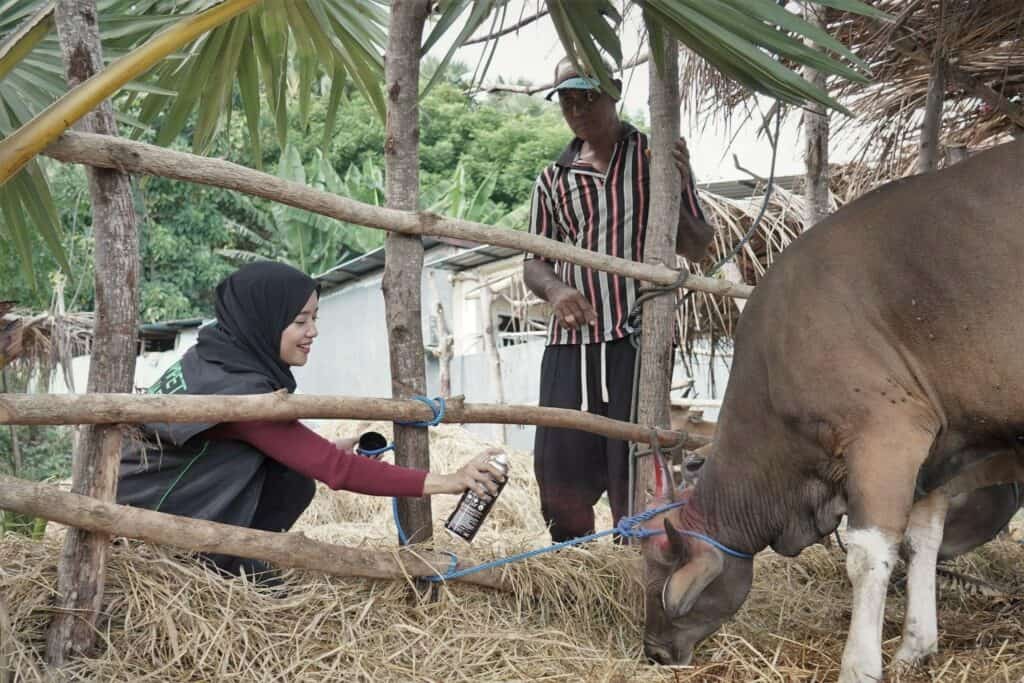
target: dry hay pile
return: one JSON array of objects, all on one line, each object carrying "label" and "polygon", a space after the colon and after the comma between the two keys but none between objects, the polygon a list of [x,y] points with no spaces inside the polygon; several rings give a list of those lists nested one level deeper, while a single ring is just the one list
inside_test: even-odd
[{"label": "dry hay pile", "polygon": [[[106,605],[99,629],[100,651],[95,657],[76,661],[65,673],[72,680],[151,681],[512,681],[555,680],[618,681],[748,681],[835,680],[849,616],[849,592],[841,551],[815,546],[793,561],[767,553],[758,558],[757,578],[747,605],[731,623],[697,650],[697,666],[671,669],[646,666],[641,658],[641,587],[636,578],[637,556],[630,550],[599,541],[585,550],[567,550],[508,568],[523,589],[515,595],[457,584],[441,586],[434,601],[415,595],[406,582],[345,579],[291,571],[282,590],[256,588],[242,579],[222,580],[170,552],[138,544],[117,544],[109,561]],[[943,590],[940,600],[941,653],[932,665],[897,680],[1020,681],[1024,675],[1024,618],[1010,596],[1024,594],[1024,546],[1004,539],[957,563],[956,568],[1003,588],[1006,598]],[[40,543],[7,536],[0,544],[0,629],[0,671],[14,669],[18,680],[43,680],[41,660],[60,544],[58,536]],[[321,490],[299,527],[317,539],[371,546],[394,543],[389,501]],[[482,558],[544,544],[529,456],[516,452],[512,459],[512,479],[472,550]],[[432,429],[432,452],[446,470],[480,451],[484,444],[455,426]],[[886,653],[894,651],[902,614],[902,596],[894,597],[886,621]],[[438,520],[454,506],[455,497],[434,498]],[[446,538],[438,540],[468,559],[467,545]],[[356,434],[354,423],[342,424],[341,434]]]}]

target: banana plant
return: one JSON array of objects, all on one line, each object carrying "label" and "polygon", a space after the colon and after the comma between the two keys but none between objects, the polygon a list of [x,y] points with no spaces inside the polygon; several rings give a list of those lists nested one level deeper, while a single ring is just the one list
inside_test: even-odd
[{"label": "banana plant", "polygon": [[[274,202],[267,208],[248,199],[242,199],[244,218],[231,220],[229,226],[246,248],[223,249],[218,252],[230,260],[241,263],[265,259],[284,261],[307,273],[315,274],[327,270],[339,261],[377,248],[384,241],[380,232]],[[279,177],[324,191],[351,197],[377,205],[384,204],[383,177],[378,168],[368,164],[362,169],[351,167],[343,180],[319,150],[314,151],[309,175],[304,167],[298,149],[288,144],[282,152],[277,173]]]}]

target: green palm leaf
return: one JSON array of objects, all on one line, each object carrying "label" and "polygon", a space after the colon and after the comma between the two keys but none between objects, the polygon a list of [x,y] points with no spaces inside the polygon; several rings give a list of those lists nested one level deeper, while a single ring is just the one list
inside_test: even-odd
[{"label": "green palm leaf", "polygon": [[[194,43],[179,60],[169,60],[154,69],[153,78],[161,89],[177,91],[173,98],[155,92],[142,97],[139,119],[157,126],[156,144],[165,145],[183,132],[193,113],[197,118],[191,141],[196,153],[208,149],[222,122],[232,111],[236,81],[242,111],[247,119],[253,164],[259,166],[260,154],[258,124],[262,95],[274,114],[279,142],[283,148],[287,142],[287,108],[291,101],[290,87],[297,92],[300,117],[305,123],[315,84],[324,76],[330,76],[330,101],[336,101],[349,80],[372,102],[382,117],[385,107],[380,85],[383,79],[382,53],[386,40],[387,10],[379,0],[267,0],[259,6],[216,29]],[[173,0],[152,3],[150,11],[168,11],[177,4]]]}]

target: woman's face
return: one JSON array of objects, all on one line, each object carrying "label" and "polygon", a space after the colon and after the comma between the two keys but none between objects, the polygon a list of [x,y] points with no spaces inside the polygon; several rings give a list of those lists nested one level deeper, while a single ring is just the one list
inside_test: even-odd
[{"label": "woman's face", "polygon": [[318,309],[318,293],[313,292],[296,318],[282,331],[280,345],[280,359],[289,366],[302,366],[306,364],[313,340],[318,334],[316,324]]}]

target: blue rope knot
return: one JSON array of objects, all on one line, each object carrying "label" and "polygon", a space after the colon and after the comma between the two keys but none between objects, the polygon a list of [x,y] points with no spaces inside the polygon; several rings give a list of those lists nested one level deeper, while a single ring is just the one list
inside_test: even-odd
[{"label": "blue rope knot", "polygon": [[403,426],[430,427],[436,426],[441,423],[445,415],[446,407],[446,403],[444,397],[439,396],[432,399],[427,396],[417,396],[410,397],[425,404],[431,409],[433,416],[430,420],[424,421],[395,421],[395,423]]},{"label": "blue rope knot", "polygon": [[676,502],[647,510],[628,517],[621,518],[616,528],[617,533],[625,537],[642,539],[665,533],[664,530],[640,528],[635,528],[642,524],[667,511],[673,509],[683,506],[685,502]]}]

